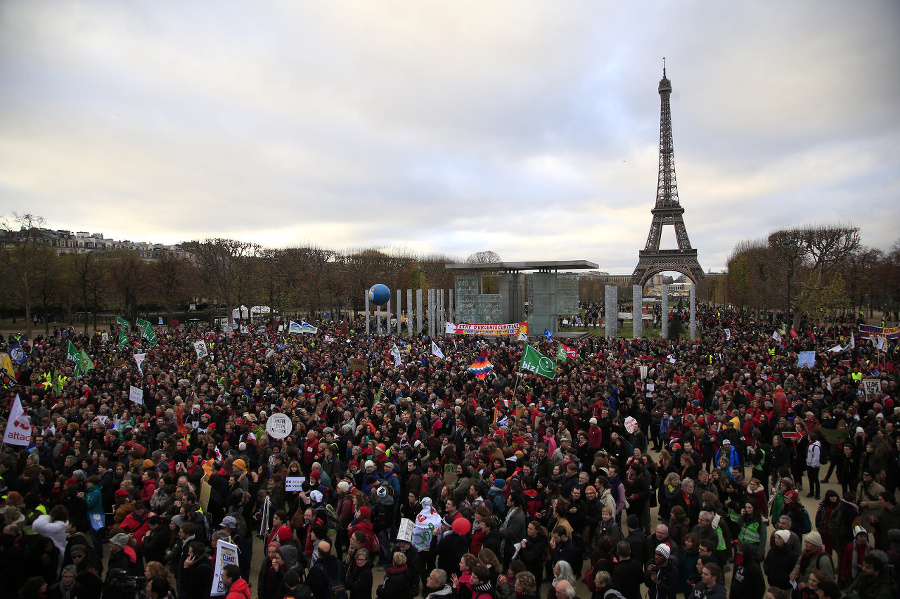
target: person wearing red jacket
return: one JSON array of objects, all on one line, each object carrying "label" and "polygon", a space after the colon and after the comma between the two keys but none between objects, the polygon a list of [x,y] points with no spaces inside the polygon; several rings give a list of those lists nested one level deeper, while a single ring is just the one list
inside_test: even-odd
[{"label": "person wearing red jacket", "polygon": [[222,570],[220,578],[222,583],[227,589],[225,599],[252,599],[251,591],[247,581],[240,577],[240,567],[234,564],[228,564]]},{"label": "person wearing red jacket", "polygon": [[140,494],[142,500],[149,506],[152,497],[157,488],[157,471],[154,469],[146,469],[142,474],[142,486]]},{"label": "person wearing red jacket", "polygon": [[154,514],[146,508],[147,503],[142,500],[137,500],[132,511],[125,517],[120,526],[125,532],[130,533],[135,541],[141,544],[144,536],[149,529],[149,517]]},{"label": "person wearing red jacket", "polygon": [[311,471],[313,462],[315,462],[319,449],[318,451],[319,442],[315,430],[310,430],[307,435],[304,445],[302,460],[302,462],[304,469],[304,474],[308,477]]}]

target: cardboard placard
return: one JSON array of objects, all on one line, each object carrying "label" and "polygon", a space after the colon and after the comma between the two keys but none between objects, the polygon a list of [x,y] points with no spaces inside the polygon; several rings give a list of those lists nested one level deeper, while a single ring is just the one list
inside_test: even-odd
[{"label": "cardboard placard", "polygon": [[862,379],[863,388],[867,399],[873,398],[875,394],[883,392],[882,391],[881,379],[872,378]]},{"label": "cardboard placard", "polygon": [[358,358],[350,358],[349,361],[349,368],[351,371],[368,372],[368,367],[367,360]]},{"label": "cardboard placard", "polygon": [[285,492],[298,492],[302,490],[302,483],[306,481],[306,477],[298,477],[290,476],[285,478]]},{"label": "cardboard placard", "polygon": [[415,524],[412,520],[402,517],[397,535],[397,540],[411,542],[413,537]]}]

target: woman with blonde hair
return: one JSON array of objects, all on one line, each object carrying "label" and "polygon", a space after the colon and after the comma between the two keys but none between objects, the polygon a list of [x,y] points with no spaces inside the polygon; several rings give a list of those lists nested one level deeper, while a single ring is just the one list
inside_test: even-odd
[{"label": "woman with blonde hair", "polygon": [[166,567],[162,563],[155,561],[150,561],[145,565],[144,575],[147,580],[156,577],[164,577],[171,587],[173,583],[172,575]]}]

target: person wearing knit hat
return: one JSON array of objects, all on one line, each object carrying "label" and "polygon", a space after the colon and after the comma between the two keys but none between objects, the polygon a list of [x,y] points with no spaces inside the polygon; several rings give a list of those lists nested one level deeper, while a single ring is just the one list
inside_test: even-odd
[{"label": "person wearing knit hat", "polygon": [[[799,556],[801,544],[799,539],[788,529],[775,530],[763,564],[763,568],[770,586],[786,589],[790,588],[790,577],[793,567]],[[795,543],[791,543],[792,534],[795,538]]]},{"label": "person wearing knit hat", "polygon": [[821,570],[826,580],[835,581],[836,578],[831,556],[824,551],[824,544],[821,536],[817,531],[812,531],[803,538],[803,551],[790,576],[791,580],[798,583],[797,589],[803,591],[808,585],[809,577],[814,570]]},{"label": "person wearing knit hat", "polygon": [[346,494],[345,493],[349,492],[350,488],[350,483],[346,481],[342,481],[338,483],[337,488],[338,492],[342,493]]},{"label": "person wearing knit hat", "polygon": [[663,543],[656,546],[655,552],[661,554],[665,559],[669,559],[671,553],[671,549],[668,545]]},{"label": "person wearing knit hat", "polygon": [[119,533],[109,538],[109,549],[110,553],[108,562],[107,571],[111,572],[117,569],[123,569],[127,575],[134,576],[142,574],[142,570],[141,565],[138,561],[136,553],[132,547],[128,546],[129,536],[123,533]]},{"label": "person wearing knit hat", "polygon": [[243,459],[239,458],[232,461],[232,466],[242,472],[246,472],[247,468],[246,462]]},{"label": "person wearing knit hat", "polygon": [[142,464],[143,469],[146,470],[151,470],[155,469],[156,466],[152,459],[145,459]]},{"label": "person wearing knit hat", "polygon": [[845,547],[842,554],[840,580],[845,581],[849,581],[855,579],[861,572],[861,562],[863,558],[871,552],[872,548],[869,543],[868,532],[861,526],[857,525],[853,529],[854,540]]},{"label": "person wearing knit hat", "polygon": [[653,557],[647,567],[643,582],[648,586],[648,596],[657,599],[674,599],[678,588],[680,588],[677,567],[674,560],[670,559],[671,549],[666,543],[661,543],[656,546]]}]

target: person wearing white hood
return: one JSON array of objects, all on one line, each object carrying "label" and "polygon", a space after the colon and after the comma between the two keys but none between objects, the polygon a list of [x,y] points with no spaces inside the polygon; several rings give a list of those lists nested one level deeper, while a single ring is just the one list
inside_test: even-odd
[{"label": "person wearing white hood", "polygon": [[434,569],[436,560],[436,552],[431,550],[435,541],[440,532],[442,520],[440,514],[433,508],[431,497],[422,497],[421,503],[422,509],[416,517],[413,530],[412,545],[420,552],[422,568],[421,572],[422,584],[425,585],[427,581],[427,573]]}]

